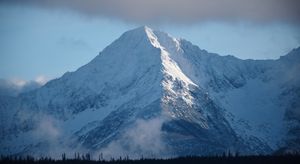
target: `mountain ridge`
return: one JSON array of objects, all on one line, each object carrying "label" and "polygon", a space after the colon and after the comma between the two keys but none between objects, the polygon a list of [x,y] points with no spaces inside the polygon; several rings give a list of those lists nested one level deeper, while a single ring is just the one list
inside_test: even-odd
[{"label": "mountain ridge", "polygon": [[[209,53],[182,39],[177,39],[165,33],[153,30],[146,26],[142,26],[124,33],[90,62],[73,72],[66,73],[60,78],[52,80],[39,89],[18,95],[14,103],[1,102],[1,112],[10,109],[1,120],[2,139],[0,153],[5,154],[26,154],[59,156],[63,152],[84,151],[96,154],[101,152],[107,156],[124,156],[128,155],[132,157],[148,156],[163,157],[189,155],[204,155],[221,154],[228,151],[244,154],[269,154],[283,147],[291,148],[300,144],[296,139],[300,137],[295,132],[300,117],[286,117],[295,114],[300,105],[294,102],[299,102],[299,95],[292,93],[299,88],[298,77],[294,76],[298,67],[296,60],[244,60],[233,57],[225,57]],[[297,50],[292,52],[298,54]]]}]

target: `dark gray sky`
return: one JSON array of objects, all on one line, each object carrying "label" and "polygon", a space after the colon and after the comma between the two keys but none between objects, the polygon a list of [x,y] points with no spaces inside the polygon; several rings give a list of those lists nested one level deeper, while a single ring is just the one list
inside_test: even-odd
[{"label": "dark gray sky", "polygon": [[4,3],[10,3],[26,5],[35,5],[47,8],[59,8],[70,9],[91,16],[100,16],[117,18],[123,20],[146,23],[153,22],[168,21],[180,23],[193,23],[206,20],[229,21],[245,20],[261,22],[267,22],[280,21],[294,23],[300,23],[300,12],[299,8],[300,4],[300,0],[0,0]]}]

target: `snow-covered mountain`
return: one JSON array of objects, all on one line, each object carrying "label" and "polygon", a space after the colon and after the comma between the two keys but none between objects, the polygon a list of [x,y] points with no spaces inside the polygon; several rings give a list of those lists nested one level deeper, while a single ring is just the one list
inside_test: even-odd
[{"label": "snow-covered mountain", "polygon": [[141,27],[125,33],[105,49],[90,62],[74,72],[67,72],[60,78],[52,80],[39,89],[24,93],[13,99],[0,99],[1,123],[0,154],[23,154],[59,156],[61,153],[90,152],[95,155],[102,153],[106,157],[112,156],[149,157],[164,157],[186,155],[203,155],[220,154],[224,152],[238,152],[244,154],[268,154],[280,151],[300,151],[300,81],[299,77],[300,63],[300,48],[296,49],[277,60],[243,60],[230,56],[221,56],[202,50],[184,39],[176,39],[165,33],[153,30],[147,27]]}]

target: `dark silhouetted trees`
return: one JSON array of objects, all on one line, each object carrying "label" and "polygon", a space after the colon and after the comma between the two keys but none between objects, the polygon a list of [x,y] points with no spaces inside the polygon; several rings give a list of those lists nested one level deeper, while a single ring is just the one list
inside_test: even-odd
[{"label": "dark silhouetted trees", "polygon": [[90,153],[85,154],[75,153],[74,158],[67,158],[65,152],[61,156],[61,160],[56,160],[49,157],[43,157],[38,159],[31,156],[24,156],[26,157],[18,156],[1,156],[0,163],[15,164],[76,164],[120,164],[151,164],[155,163],[162,164],[174,164],[178,163],[190,164],[188,163],[195,164],[197,163],[204,164],[254,164],[252,163],[259,164],[300,164],[300,155],[298,154],[272,155],[247,156],[241,156],[237,153],[233,154],[229,153],[224,153],[223,155],[215,156],[202,157],[196,156],[191,156],[174,158],[166,159],[152,159],[142,158],[138,160],[133,160],[126,157],[112,158],[108,161],[104,160],[102,152],[98,157],[98,160],[92,160]]}]

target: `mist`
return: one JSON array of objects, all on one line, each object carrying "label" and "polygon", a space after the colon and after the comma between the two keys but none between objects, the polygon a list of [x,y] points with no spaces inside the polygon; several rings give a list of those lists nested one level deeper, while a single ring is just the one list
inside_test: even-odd
[{"label": "mist", "polygon": [[116,158],[123,157],[128,157],[132,159],[138,159],[143,157],[150,158],[161,157],[168,148],[163,140],[163,136],[162,125],[164,121],[163,117],[159,117],[148,120],[139,119],[126,131],[122,135],[119,139],[108,144],[108,146],[104,148],[99,150],[96,154],[103,154],[104,159]]}]

